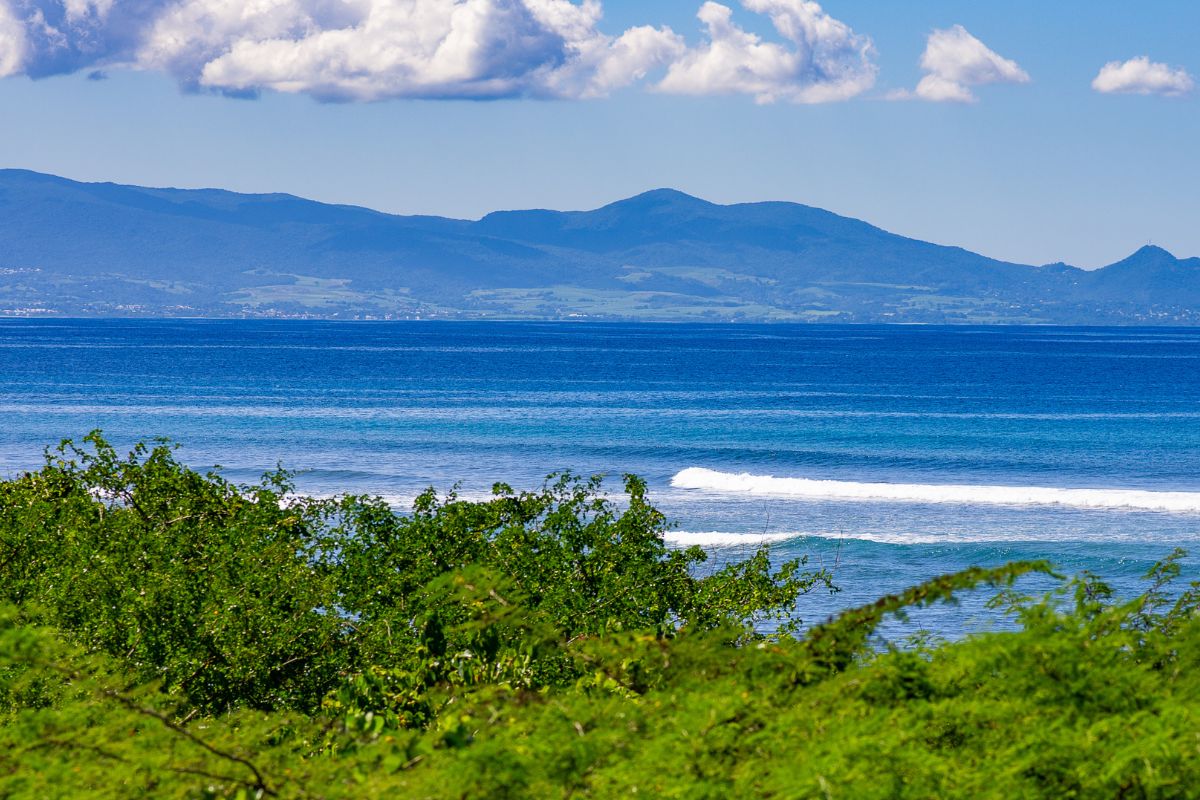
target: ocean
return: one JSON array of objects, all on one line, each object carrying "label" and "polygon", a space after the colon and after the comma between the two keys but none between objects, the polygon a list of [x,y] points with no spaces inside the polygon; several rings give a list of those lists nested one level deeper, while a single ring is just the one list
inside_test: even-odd
[{"label": "ocean", "polygon": [[[403,508],[426,486],[483,498],[495,481],[532,489],[554,471],[607,475],[616,493],[623,473],[639,474],[673,524],[671,543],[702,545],[719,565],[769,541],[777,558],[801,556],[832,571],[841,592],[809,595],[800,608],[810,621],[961,567],[1035,558],[1051,559],[1064,574],[1097,573],[1126,596],[1138,590],[1142,573],[1177,546],[1200,550],[1200,329],[480,322],[336,322],[265,320],[0,320],[0,476],[37,468],[45,447],[99,428],[120,448],[157,436],[178,441],[184,461],[246,483],[278,464],[294,469],[305,493],[374,493]],[[978,596],[960,606],[924,610],[896,632],[922,627],[947,636],[1000,624]],[[1025,584],[1032,592],[1049,588],[1041,578]],[[1197,558],[1189,555],[1184,570],[1196,577]]]}]

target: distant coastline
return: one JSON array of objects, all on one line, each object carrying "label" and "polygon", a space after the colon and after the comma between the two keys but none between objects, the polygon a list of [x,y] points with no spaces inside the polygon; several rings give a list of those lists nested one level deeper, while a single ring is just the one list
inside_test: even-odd
[{"label": "distant coastline", "polygon": [[0,317],[263,318],[329,320],[557,320],[574,321],[1136,325],[1200,326],[1200,258],[1181,259],[1152,244],[1105,268],[1085,271],[1062,263],[1034,266],[999,261],[964,250],[911,239],[817,208],[782,201],[719,205],[669,189],[654,190],[590,211],[502,211],[473,221],[424,216],[396,216],[356,207],[324,204],[291,196],[82,183],[22,170],[0,170]]}]

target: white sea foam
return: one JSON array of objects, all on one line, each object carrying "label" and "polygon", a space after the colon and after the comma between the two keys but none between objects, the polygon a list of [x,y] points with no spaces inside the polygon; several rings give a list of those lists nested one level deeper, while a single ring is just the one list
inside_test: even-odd
[{"label": "white sea foam", "polygon": [[1059,506],[1084,509],[1135,510],[1195,514],[1200,513],[1200,492],[1169,492],[1123,489],[1028,487],[992,485],[955,485],[871,483],[779,477],[746,473],[729,473],[694,467],[681,470],[671,481],[672,487],[723,494],[734,494],[815,500],[832,500],[854,502],[896,502],[972,505],[1037,506]]},{"label": "white sea foam", "polygon": [[[418,493],[406,494],[391,494],[374,492],[366,490],[350,492],[348,494],[380,500],[395,511],[406,512],[411,510],[418,496]],[[285,495],[280,501],[281,506],[287,507],[305,500],[334,500],[344,497],[348,493],[338,492],[309,492]],[[479,503],[498,499],[490,492],[460,492],[454,496],[460,501]],[[447,500],[446,493],[438,493],[437,497],[441,501]]]},{"label": "white sea foam", "polygon": [[668,543],[685,547],[695,545],[707,547],[757,546],[761,544],[779,542],[802,537],[806,535],[802,533],[744,533],[711,531],[699,532],[677,531],[673,530],[666,533],[663,537]]},{"label": "white sea foam", "polygon": [[[418,497],[418,493],[405,494],[383,493],[367,490],[350,492],[352,494],[365,496],[369,498],[377,498],[393,509],[401,511],[406,511],[410,510]],[[498,498],[492,492],[479,491],[477,492],[460,492],[455,495],[456,500],[475,503],[487,502]],[[332,499],[340,497],[345,493],[316,493],[308,495],[316,499]],[[437,496],[440,501],[446,500],[446,494],[438,491]]]},{"label": "white sea foam", "polygon": [[712,549],[739,546],[755,547],[762,544],[819,539],[835,541],[857,541],[890,545],[1009,545],[1025,543],[1052,543],[1059,546],[1069,543],[1079,544],[1098,543],[1135,543],[1190,544],[1200,538],[1194,535],[1181,537],[1177,534],[1154,534],[1105,531],[1101,534],[1074,533],[1065,536],[1059,530],[1031,531],[990,530],[936,532],[829,531],[778,532],[774,533],[748,532],[741,533],[718,531],[703,532],[673,531],[664,536],[668,543],[680,546],[696,545]]},{"label": "white sea foam", "polygon": [[1132,533],[1105,531],[1101,534],[1074,533],[1065,535],[1057,530],[1033,531],[979,530],[980,531],[935,533],[923,532],[880,532],[876,531],[846,532],[825,531],[797,534],[794,538],[811,537],[830,540],[860,541],[887,545],[945,545],[966,544],[985,545],[1040,544],[1051,543],[1058,547],[1067,544],[1123,543],[1154,544],[1187,544],[1195,541],[1195,536],[1181,537],[1175,534],[1147,534],[1143,532]]}]

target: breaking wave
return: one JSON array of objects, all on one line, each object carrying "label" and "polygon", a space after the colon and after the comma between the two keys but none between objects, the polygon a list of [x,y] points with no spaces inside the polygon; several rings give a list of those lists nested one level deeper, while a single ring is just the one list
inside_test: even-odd
[{"label": "breaking wave", "polygon": [[908,532],[854,531],[819,531],[815,530],[764,534],[751,532],[740,533],[716,531],[708,532],[671,531],[664,537],[669,544],[680,546],[698,545],[705,548],[750,547],[766,544],[811,539],[909,546],[924,545],[1003,545],[1046,543],[1058,545],[1070,544],[1125,543],[1161,543],[1166,544],[1193,543],[1197,537],[1192,535],[1183,539],[1174,534],[1115,533],[1107,531],[1102,535],[1080,533],[1064,536],[1060,531],[998,531],[994,530],[933,532],[925,531]]},{"label": "breaking wave", "polygon": [[757,546],[761,544],[778,542],[805,537],[804,533],[744,533],[711,531],[707,532],[673,531],[666,532],[663,539],[670,544],[685,547],[696,545],[712,548],[743,546]]},{"label": "breaking wave", "polygon": [[1200,492],[1174,492],[1122,489],[1027,487],[992,485],[952,485],[871,483],[779,477],[746,473],[729,473],[693,467],[682,470],[672,478],[671,485],[675,488],[726,494],[742,494],[786,498],[847,501],[1022,506],[1057,506],[1086,509],[1131,510],[1200,514]]}]

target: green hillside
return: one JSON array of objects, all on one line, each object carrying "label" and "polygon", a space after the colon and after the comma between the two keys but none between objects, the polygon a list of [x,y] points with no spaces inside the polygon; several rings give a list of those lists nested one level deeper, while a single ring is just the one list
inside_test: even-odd
[{"label": "green hillside", "polygon": [[1090,273],[1062,265],[1035,267],[1004,263],[963,250],[912,240],[818,208],[774,202],[720,206],[670,190],[656,190],[588,212],[518,211],[493,213],[477,221],[388,215],[360,208],[322,204],[286,195],[245,195],[216,190],[181,190],[81,183],[25,171],[0,172],[0,313],[10,315],[272,316],[348,318],[578,318],[719,321],[1170,323],[1191,324],[1200,318],[1200,259],[1181,260],[1151,246],[1110,267]]}]

